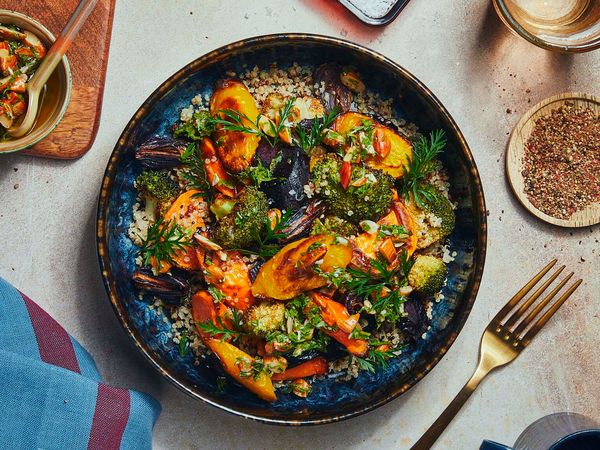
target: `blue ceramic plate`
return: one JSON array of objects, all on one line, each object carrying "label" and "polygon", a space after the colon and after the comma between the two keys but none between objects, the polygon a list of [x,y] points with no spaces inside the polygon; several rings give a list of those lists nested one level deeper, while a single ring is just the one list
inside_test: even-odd
[{"label": "blue ceramic plate", "polygon": [[[369,411],[397,397],[419,381],[443,356],[455,339],[466,320],[475,299],[484,266],[486,243],[486,219],[484,198],[478,173],[470,151],[457,125],[435,96],[420,82],[403,68],[381,55],[358,45],[334,38],[300,34],[283,34],[252,38],[223,47],[193,61],[165,81],[141,106],[123,132],[110,158],[102,184],[97,215],[97,240],[100,266],[110,300],[121,323],[136,345],[158,371],[186,393],[232,413],[270,423],[285,424],[318,424],[341,420]],[[418,125],[422,132],[443,128],[446,132],[449,144],[441,158],[450,175],[452,198],[458,202],[456,229],[450,238],[451,250],[458,252],[455,261],[449,265],[449,280],[444,290],[445,300],[434,305],[431,327],[425,338],[405,348],[400,356],[374,374],[362,372],[358,378],[343,383],[333,376],[314,382],[312,394],[305,400],[284,393],[272,404],[262,401],[246,390],[231,383],[224,392],[218,392],[215,372],[204,365],[194,366],[191,356],[181,357],[176,346],[167,335],[171,327],[139,297],[130,279],[135,268],[136,249],[127,235],[136,196],[133,183],[141,168],[134,158],[134,149],[142,142],[155,135],[167,136],[180,111],[197,93],[210,94],[216,81],[229,70],[240,71],[244,65],[265,67],[274,62],[283,68],[295,62],[316,67],[322,63],[332,61],[358,67],[368,87],[380,93],[383,98],[395,98],[395,114]]]}]

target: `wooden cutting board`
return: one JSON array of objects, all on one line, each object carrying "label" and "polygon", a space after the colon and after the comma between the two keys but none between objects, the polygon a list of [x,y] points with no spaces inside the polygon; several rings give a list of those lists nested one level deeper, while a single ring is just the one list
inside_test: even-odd
[{"label": "wooden cutting board", "polygon": [[[67,54],[73,78],[73,88],[70,103],[62,120],[54,131],[46,138],[25,152],[31,155],[62,159],[70,159],[79,158],[89,150],[95,138],[99,124],[113,17],[115,0],[99,0],[94,10],[80,31]],[[26,0],[22,1],[8,0],[0,0],[0,9],[16,10],[37,20],[44,25],[57,37],[77,5],[79,0]]]}]

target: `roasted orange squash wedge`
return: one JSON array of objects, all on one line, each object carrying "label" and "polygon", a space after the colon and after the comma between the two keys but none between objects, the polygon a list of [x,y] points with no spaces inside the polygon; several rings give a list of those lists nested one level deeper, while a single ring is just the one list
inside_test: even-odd
[{"label": "roasted orange squash wedge", "polygon": [[[228,119],[221,111],[226,110],[236,111],[246,116],[250,120],[242,119],[245,125],[250,127],[255,126],[259,112],[254,99],[244,83],[237,80],[229,79],[223,81],[218,85],[211,98],[210,105],[210,112],[212,116],[217,116]],[[260,137],[253,134],[235,131],[227,131],[219,126],[216,131],[217,152],[225,168],[232,172],[237,173],[249,167],[259,144]]]},{"label": "roasted orange squash wedge", "polygon": [[232,377],[238,382],[262,399],[271,402],[277,399],[271,379],[266,373],[262,372],[254,376],[252,375],[246,376],[241,367],[250,365],[254,360],[254,358],[230,343],[214,339],[207,339],[206,344],[216,355],[219,359],[226,373]]},{"label": "roasted orange squash wedge", "polygon": [[316,235],[290,243],[282,248],[276,255],[265,263],[260,270],[252,286],[252,293],[257,297],[281,300],[289,300],[304,292],[321,287],[326,284],[326,280],[314,271],[315,265],[320,262],[320,269],[325,272],[331,272],[336,268],[345,268],[349,263],[352,257],[352,248],[348,244],[336,243],[336,238],[329,235]]},{"label": "roasted orange squash wedge", "polygon": [[338,117],[335,121],[332,127],[335,131],[345,136],[355,128],[362,125],[366,121],[373,123],[375,130],[374,134],[380,141],[385,142],[385,150],[383,158],[378,155],[370,157],[366,159],[366,164],[370,167],[381,170],[396,178],[403,176],[404,172],[404,167],[409,163],[412,158],[413,152],[412,147],[409,141],[391,129],[377,122],[373,119],[363,114],[352,112],[348,112]]}]

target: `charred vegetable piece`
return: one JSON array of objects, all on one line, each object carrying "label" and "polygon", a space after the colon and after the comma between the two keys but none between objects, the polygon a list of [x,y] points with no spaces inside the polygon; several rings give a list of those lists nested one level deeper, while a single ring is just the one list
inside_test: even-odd
[{"label": "charred vegetable piece", "polygon": [[325,212],[325,206],[323,202],[318,200],[313,200],[305,207],[301,208],[292,215],[287,223],[287,226],[281,231],[286,237],[280,242],[285,243],[304,237],[308,232],[309,228],[311,228],[315,220]]},{"label": "charred vegetable piece", "polygon": [[273,180],[262,183],[261,190],[266,193],[271,205],[280,209],[291,209],[295,210],[307,204],[307,199],[304,190],[304,186],[309,182],[309,159],[307,155],[301,148],[284,145],[277,145],[277,155],[267,161],[269,154],[264,155],[264,161],[262,153],[256,154],[265,167],[273,167],[271,174]]},{"label": "charred vegetable piece", "polygon": [[214,339],[207,339],[206,344],[217,356],[221,362],[226,372],[238,382],[262,399],[271,402],[276,400],[276,395],[270,377],[263,371],[256,371],[253,363],[257,360],[246,353],[228,342],[224,342]]},{"label": "charred vegetable piece", "polygon": [[411,216],[401,202],[393,202],[392,207],[390,212],[376,223],[371,230],[366,231],[352,240],[355,246],[355,254],[353,259],[353,263],[358,266],[362,265],[357,259],[356,249],[369,259],[377,259],[380,255],[386,258],[389,263],[394,263],[397,255],[396,246],[397,245],[398,250],[404,250],[409,258],[416,249],[416,237],[414,223]]},{"label": "charred vegetable piece", "polygon": [[345,86],[353,92],[358,93],[363,93],[366,89],[365,85],[360,76],[356,70],[352,68],[344,68],[340,74],[340,79],[343,85]]},{"label": "charred vegetable piece", "polygon": [[162,137],[153,137],[146,141],[138,147],[135,154],[135,158],[145,167],[152,169],[169,169],[177,167],[181,164],[181,156],[187,146],[184,142]]},{"label": "charred vegetable piece", "polygon": [[188,278],[180,274],[162,274],[155,276],[150,269],[141,269],[135,272],[132,279],[137,288],[143,290],[164,300],[171,304],[179,304],[184,297],[189,293],[190,286]]},{"label": "charred vegetable piece", "polygon": [[326,111],[329,112],[336,108],[341,113],[350,110],[352,103],[352,93],[342,82],[340,78],[341,69],[338,65],[327,63],[318,67],[314,74],[315,82],[319,84],[324,83],[325,89],[322,98]]},{"label": "charred vegetable piece", "polygon": [[233,251],[218,252],[211,256],[210,260],[205,257],[203,261],[199,261],[205,276],[206,282],[216,287],[223,294],[223,302],[234,309],[244,311],[251,307],[254,302],[254,298],[251,292],[251,286],[249,278],[249,269],[239,252]]},{"label": "charred vegetable piece", "polygon": [[[444,239],[450,235],[454,229],[455,225],[455,215],[453,207],[450,201],[440,192],[432,188],[431,190],[434,194],[433,198],[425,203],[424,207],[420,208],[416,203],[412,195],[409,198],[405,203],[406,208],[414,219],[417,225],[415,235],[418,236],[417,248],[421,249],[429,246]],[[436,218],[435,223],[431,223],[432,215]]]},{"label": "charred vegetable piece", "polygon": [[310,233],[311,235],[318,234],[329,234],[346,237],[357,235],[360,232],[357,226],[350,222],[335,216],[328,216],[322,222],[320,219],[316,219],[311,229]]},{"label": "charred vegetable piece", "polygon": [[366,115],[354,112],[349,112],[338,117],[334,123],[333,130],[346,138],[345,146],[350,146],[355,145],[352,138],[354,131],[368,124],[373,127],[373,135],[367,137],[370,142],[362,143],[366,147],[362,150],[368,155],[365,160],[369,167],[381,170],[396,178],[401,177],[404,173],[405,168],[412,158],[413,152],[411,143],[405,138],[392,129],[373,121],[372,118]]},{"label": "charred vegetable piece", "polygon": [[255,296],[263,298],[270,298],[280,300],[289,300],[303,292],[322,287],[328,282],[314,271],[316,267],[325,272],[330,272],[338,268],[345,268],[351,260],[352,254],[352,248],[346,243],[336,243],[336,238],[329,235],[317,235],[311,237],[298,240],[287,245],[262,266],[256,279],[252,286],[252,291]]},{"label": "charred vegetable piece", "polygon": [[[204,219],[208,213],[208,206],[199,195],[201,191],[191,190],[183,193],[173,202],[163,217],[165,223],[175,223],[191,237],[199,228],[205,227]],[[186,270],[198,270],[199,264],[195,251],[191,246],[177,251],[173,258],[173,264],[176,266]],[[153,261],[152,265],[155,271],[166,272],[171,268],[171,264],[167,261],[162,261],[159,269],[159,265],[157,261]]]},{"label": "charred vegetable piece", "polygon": [[223,194],[229,197],[236,197],[236,183],[232,178],[225,170],[218,157],[214,146],[211,140],[205,137],[202,141],[200,148],[208,181],[212,186]]},{"label": "charred vegetable piece", "polygon": [[328,370],[328,364],[326,359],[322,356],[318,356],[294,367],[286,369],[284,372],[275,374],[271,377],[273,381],[282,381],[291,380],[299,378],[305,378],[315,376],[325,375]]},{"label": "charred vegetable piece", "polygon": [[341,344],[353,355],[361,357],[366,355],[369,349],[369,346],[367,341],[363,339],[356,339],[350,338],[349,334],[339,329],[334,331],[326,330],[323,331],[331,337]]},{"label": "charred vegetable piece", "polygon": [[350,315],[343,304],[337,302],[331,298],[316,292],[312,292],[310,295],[311,301],[319,307],[321,316],[326,324],[341,330],[348,334],[352,333],[356,328],[361,329],[360,325],[358,324],[359,314]]},{"label": "charred vegetable piece", "polygon": [[[222,119],[228,119],[223,110],[234,111],[242,115],[243,123],[250,127],[254,126],[259,113],[254,99],[244,84],[239,80],[228,79],[219,83],[211,98],[210,105],[210,112],[213,117],[218,117]],[[250,166],[260,140],[258,135],[237,131],[226,131],[220,124],[216,130],[216,137],[217,151],[221,160],[226,168],[234,173],[238,173]]]},{"label": "charred vegetable piece", "polygon": [[428,255],[420,255],[416,257],[408,276],[409,285],[413,287],[416,293],[425,296],[433,295],[438,292],[444,285],[447,273],[447,269],[445,263],[439,258]]},{"label": "charred vegetable piece", "polygon": [[269,207],[265,194],[253,186],[247,186],[238,196],[236,205],[232,209],[231,213],[224,217],[214,228],[212,237],[214,241],[226,248],[232,248],[237,249],[246,247],[253,243],[256,232],[260,232],[264,226]]},{"label": "charred vegetable piece", "polygon": [[351,180],[367,179],[365,183],[359,186],[350,186],[346,191],[341,184],[340,171],[342,163],[338,155],[327,154],[315,162],[312,173],[313,177],[312,181],[315,193],[323,198],[328,207],[328,211],[336,216],[352,222],[357,223],[364,219],[377,220],[388,211],[392,201],[393,193],[393,179],[382,172],[365,168],[358,165],[353,165]]},{"label": "charred vegetable piece", "polygon": [[401,329],[405,333],[413,340],[421,339],[422,334],[426,332],[429,326],[429,320],[422,302],[416,298],[411,298],[403,304],[406,317],[402,318],[399,323]]}]

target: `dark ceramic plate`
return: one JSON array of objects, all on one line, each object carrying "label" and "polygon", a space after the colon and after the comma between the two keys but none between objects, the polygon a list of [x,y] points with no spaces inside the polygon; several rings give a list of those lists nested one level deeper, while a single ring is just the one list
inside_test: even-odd
[{"label": "dark ceramic plate", "polygon": [[[170,77],[141,106],[123,132],[110,158],[102,184],[97,215],[97,239],[100,267],[109,298],[120,321],[139,349],[159,372],[188,394],[234,414],[276,424],[320,424],[349,418],[374,409],[397,397],[423,378],[449,349],[465,322],[475,299],[483,270],[486,247],[486,219],[484,199],[479,176],[470,151],[457,125],[434,95],[410,73],[385,57],[358,45],[334,38],[300,34],[282,34],[252,38],[223,47],[197,59]],[[215,372],[203,366],[193,366],[192,356],[180,357],[177,348],[167,335],[171,327],[139,298],[130,278],[135,267],[136,249],[126,235],[132,216],[132,206],[135,201],[134,178],[142,170],[134,158],[134,148],[153,135],[167,136],[180,111],[198,93],[210,93],[215,82],[229,70],[240,71],[245,64],[265,67],[276,61],[282,68],[294,62],[315,66],[327,61],[356,65],[364,76],[367,86],[386,98],[393,97],[397,115],[417,124],[423,132],[443,128],[448,136],[448,146],[442,158],[451,178],[451,194],[458,203],[456,230],[450,238],[451,250],[458,252],[455,261],[449,265],[449,280],[444,290],[445,300],[433,305],[433,320],[425,338],[410,346],[385,369],[372,374],[364,372],[356,379],[348,382],[337,382],[334,376],[317,381],[308,399],[300,399],[288,394],[280,394],[276,403],[268,404],[232,382],[223,393],[217,389]]]}]

